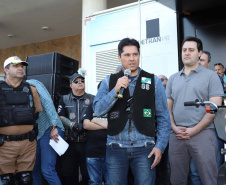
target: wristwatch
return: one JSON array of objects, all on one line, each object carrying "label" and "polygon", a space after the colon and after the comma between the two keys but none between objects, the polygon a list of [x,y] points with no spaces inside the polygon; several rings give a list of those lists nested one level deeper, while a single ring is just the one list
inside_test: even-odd
[{"label": "wristwatch", "polygon": [[51,131],[55,129],[56,127],[57,129],[57,125],[51,125],[50,128]]}]

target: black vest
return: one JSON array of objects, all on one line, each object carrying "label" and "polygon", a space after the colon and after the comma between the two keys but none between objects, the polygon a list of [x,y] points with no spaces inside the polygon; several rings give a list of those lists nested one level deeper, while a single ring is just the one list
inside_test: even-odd
[{"label": "black vest", "polygon": [[32,91],[29,84],[25,82],[21,82],[21,83],[18,87],[14,88],[10,87],[5,81],[0,81],[0,127],[19,125],[35,125],[36,120],[35,119],[35,115],[34,117],[35,111],[33,97]]},{"label": "black vest", "polygon": [[[86,112],[88,106],[93,103],[94,97],[93,95],[85,93],[83,97],[78,100],[73,96],[72,91],[70,94],[66,95],[63,96],[63,100],[65,107],[64,107],[66,111],[66,117],[70,119],[72,121],[78,123],[83,124],[83,117]],[[76,139],[75,142],[86,142],[87,140],[87,132],[85,131],[81,133],[80,133]],[[69,142],[70,140],[71,142],[71,137],[73,131],[69,129],[66,128],[65,133],[65,137],[63,138]]]},{"label": "black vest", "polygon": [[[141,70],[141,71],[137,80],[135,88],[133,95],[133,99],[130,105],[130,111],[131,119],[133,120],[137,130],[142,134],[147,136],[154,137],[155,135],[155,88],[154,75]],[[128,88],[124,90],[123,99],[118,99],[108,114],[108,134],[112,136],[120,133],[124,128],[129,118],[128,114],[126,110],[129,104],[127,102],[130,98],[129,90]],[[112,74],[110,77],[109,88],[109,92],[114,88],[116,84],[118,79],[124,75],[122,71],[116,74]]]}]

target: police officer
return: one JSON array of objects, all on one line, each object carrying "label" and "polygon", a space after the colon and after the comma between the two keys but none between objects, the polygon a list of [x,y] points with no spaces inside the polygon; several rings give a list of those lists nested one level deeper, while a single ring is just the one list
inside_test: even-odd
[{"label": "police officer", "polygon": [[0,173],[3,185],[10,185],[15,183],[15,181],[17,185],[30,185],[32,182],[32,176],[31,172],[33,169],[35,163],[36,145],[36,138],[37,134],[35,126],[37,115],[42,109],[39,96],[36,89],[25,82],[23,82],[23,78],[25,73],[25,67],[29,63],[22,61],[18,56],[13,56],[4,61],[4,70],[6,77],[5,81],[0,81]]},{"label": "police officer", "polygon": [[61,159],[61,181],[63,185],[70,185],[79,183],[79,175],[78,170],[80,166],[82,178],[82,184],[84,185],[88,184],[89,176],[86,167],[86,147],[87,133],[83,128],[82,119],[84,115],[89,104],[93,103],[94,96],[90,94],[85,93],[85,78],[79,74],[77,72],[71,76],[70,81],[70,86],[73,91],[69,94],[62,97],[59,102],[58,113],[61,118],[64,124],[64,118],[67,118],[75,124],[70,127],[72,129],[66,129],[65,133],[66,137],[65,138],[69,144],[69,148],[68,149]]}]

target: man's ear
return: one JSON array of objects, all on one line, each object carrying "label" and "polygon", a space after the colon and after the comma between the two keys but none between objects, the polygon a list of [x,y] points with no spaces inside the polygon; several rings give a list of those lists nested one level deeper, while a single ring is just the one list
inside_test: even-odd
[{"label": "man's ear", "polygon": [[8,73],[8,69],[6,68],[4,68],[4,71],[7,76]]},{"label": "man's ear", "polygon": [[118,55],[118,58],[121,63],[121,57],[122,56]]},{"label": "man's ear", "polygon": [[70,85],[70,88],[72,88],[72,82]]}]

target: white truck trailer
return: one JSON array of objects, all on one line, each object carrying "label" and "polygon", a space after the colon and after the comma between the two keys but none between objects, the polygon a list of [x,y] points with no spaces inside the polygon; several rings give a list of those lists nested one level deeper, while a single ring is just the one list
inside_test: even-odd
[{"label": "white truck trailer", "polygon": [[85,22],[86,35],[85,38],[85,50],[82,54],[84,59],[81,66],[86,70],[86,91],[95,95],[97,91],[97,84],[106,76],[114,72],[116,68],[119,64],[117,47],[120,40],[126,37],[137,39],[140,43],[141,48],[140,67],[148,72],[158,75],[162,74],[168,77],[178,71],[178,55],[177,32],[177,19],[175,11],[155,1],[147,1],[143,1],[126,5],[96,13],[88,17]]}]

